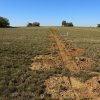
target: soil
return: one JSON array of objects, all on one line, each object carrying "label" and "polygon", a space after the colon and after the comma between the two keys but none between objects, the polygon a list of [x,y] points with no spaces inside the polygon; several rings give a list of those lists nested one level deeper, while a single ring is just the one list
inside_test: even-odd
[{"label": "soil", "polygon": [[60,65],[61,61],[60,62],[59,58],[54,59],[56,58],[50,55],[40,55],[38,56],[37,56],[32,59],[33,63],[32,63],[30,68],[33,70],[41,70],[45,71],[55,69],[53,68],[60,67],[57,65]]},{"label": "soil", "polygon": [[99,100],[100,96],[100,76],[96,77],[93,77],[93,78],[89,80],[84,83],[81,82],[77,79],[73,77],[70,77],[70,80],[68,77],[60,75],[56,75],[56,76],[50,78],[46,80],[44,84],[45,84],[46,88],[46,90],[45,88],[47,94],[51,94],[52,98],[55,99],[64,100],[66,98],[70,98],[74,100],[79,100],[85,98],[89,99],[90,100]]},{"label": "soil", "polygon": [[65,67],[66,67],[71,71],[79,71],[79,69],[77,65],[74,61],[73,59],[72,61],[72,57],[70,53],[66,48],[63,42],[58,34],[56,30],[52,29],[51,30],[53,34],[52,34],[55,41],[58,47],[59,51],[59,56],[61,57]]}]

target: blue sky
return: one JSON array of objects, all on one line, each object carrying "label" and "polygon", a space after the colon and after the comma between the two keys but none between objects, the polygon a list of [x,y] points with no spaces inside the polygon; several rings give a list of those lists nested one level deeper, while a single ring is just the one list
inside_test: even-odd
[{"label": "blue sky", "polygon": [[99,23],[100,23],[100,0],[0,0],[0,16],[2,16],[8,18],[10,21],[11,25],[18,26],[23,26],[27,24],[28,22],[32,22],[36,21],[41,23],[41,25],[61,25],[62,20],[65,20],[69,22],[73,22],[75,25],[79,26],[94,26]]}]

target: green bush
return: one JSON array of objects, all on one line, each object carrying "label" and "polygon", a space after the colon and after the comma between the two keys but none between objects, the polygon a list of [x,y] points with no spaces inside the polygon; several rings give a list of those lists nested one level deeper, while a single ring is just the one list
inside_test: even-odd
[{"label": "green bush", "polygon": [[100,24],[96,24],[98,25],[96,26],[100,28]]},{"label": "green bush", "polygon": [[0,17],[0,27],[9,27],[10,24],[8,19],[3,17]]},{"label": "green bush", "polygon": [[40,23],[39,22],[35,22],[34,21],[33,26],[40,26]]},{"label": "green bush", "polygon": [[66,21],[63,20],[62,22],[62,26],[65,26],[66,25]]},{"label": "green bush", "polygon": [[27,26],[28,27],[32,27],[32,23],[28,23]]},{"label": "green bush", "polygon": [[40,25],[40,23],[38,22],[32,22],[34,23],[29,23],[28,22],[27,27],[37,27],[35,26],[39,27]]},{"label": "green bush", "polygon": [[69,27],[73,27],[74,26],[72,22],[70,22],[62,21],[62,26]]}]

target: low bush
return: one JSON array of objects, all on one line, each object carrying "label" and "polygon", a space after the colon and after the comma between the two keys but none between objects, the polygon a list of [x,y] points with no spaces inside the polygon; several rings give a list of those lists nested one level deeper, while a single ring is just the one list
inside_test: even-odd
[{"label": "low bush", "polygon": [[96,24],[98,25],[96,26],[100,28],[100,24]]},{"label": "low bush", "polygon": [[72,22],[70,22],[62,21],[62,26],[69,27],[73,27],[74,26]]},{"label": "low bush", "polygon": [[38,22],[32,22],[34,23],[29,23],[28,22],[27,27],[37,27],[35,26],[39,27],[40,25],[40,23]]},{"label": "low bush", "polygon": [[0,27],[9,27],[10,24],[8,19],[3,17],[0,17]]}]

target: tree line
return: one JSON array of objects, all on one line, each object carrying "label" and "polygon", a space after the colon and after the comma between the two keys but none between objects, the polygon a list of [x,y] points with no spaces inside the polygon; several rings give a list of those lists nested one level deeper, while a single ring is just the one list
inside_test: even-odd
[{"label": "tree line", "polygon": [[[9,20],[8,19],[4,17],[0,17],[0,26],[1,28],[4,27],[2,28],[7,27],[11,27],[10,24]],[[66,22],[64,19],[62,22],[62,26],[67,27],[74,27],[74,26],[72,22]],[[39,27],[40,25],[40,23],[38,22],[32,22],[34,23],[29,23],[28,22],[27,27]],[[97,24],[97,27],[100,27],[100,24]]]}]

